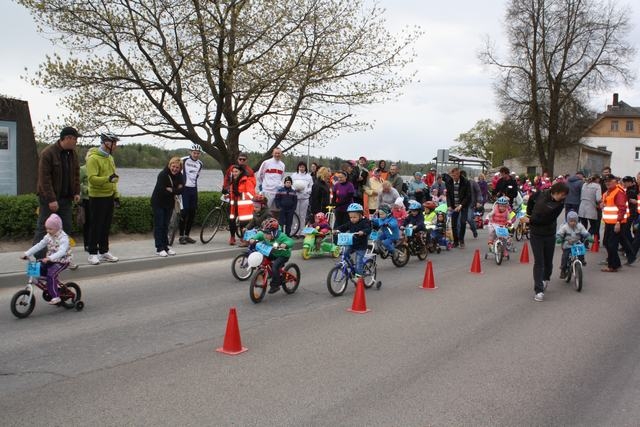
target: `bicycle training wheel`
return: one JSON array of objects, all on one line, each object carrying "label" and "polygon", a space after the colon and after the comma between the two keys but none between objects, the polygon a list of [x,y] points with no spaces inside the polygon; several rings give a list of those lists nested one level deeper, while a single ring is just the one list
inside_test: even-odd
[{"label": "bicycle training wheel", "polygon": [[258,268],[255,275],[254,275],[250,285],[250,298],[252,302],[257,303],[261,302],[266,292],[268,284],[268,277],[264,268]]},{"label": "bicycle training wheel", "polygon": [[347,271],[347,268],[340,264],[332,268],[328,274],[327,279],[327,287],[331,295],[335,296],[339,296],[343,294],[346,290],[349,279],[349,275]]},{"label": "bicycle training wheel", "polygon": [[35,307],[35,297],[30,297],[30,291],[24,289],[17,292],[12,298],[10,307],[12,314],[18,318],[25,318],[29,316],[33,311]]},{"label": "bicycle training wheel", "polygon": [[200,239],[203,244],[209,243],[213,238],[219,229],[223,214],[222,209],[216,207],[206,216],[203,222],[202,227],[200,233]]},{"label": "bicycle training wheel", "polygon": [[233,259],[231,268],[233,276],[240,281],[245,281],[249,279],[254,269],[248,265],[248,257],[247,253],[241,253]]},{"label": "bicycle training wheel", "polygon": [[297,289],[299,285],[300,281],[300,270],[298,266],[294,263],[290,263],[284,267],[284,271],[282,275],[282,287],[285,293],[289,294],[293,294]]},{"label": "bicycle training wheel", "polygon": [[376,282],[377,270],[377,266],[376,262],[372,259],[367,259],[364,264],[363,269],[363,279],[365,288],[371,288]]},{"label": "bicycle training wheel", "polygon": [[76,283],[72,282],[68,282],[65,284],[63,284],[61,282],[59,291],[61,300],[61,306],[67,309],[75,308],[75,303],[81,299],[81,292],[80,288]]},{"label": "bicycle training wheel", "polygon": [[499,240],[498,240],[494,243],[494,247],[495,259],[497,265],[501,265],[503,259],[504,253],[503,254],[504,248],[503,243]]},{"label": "bicycle training wheel", "polygon": [[573,263],[573,270],[574,275],[573,284],[574,288],[577,292],[581,292],[583,284],[583,280],[582,263],[578,261]]},{"label": "bicycle training wheel", "polygon": [[568,283],[571,281],[573,270],[573,263],[571,263],[571,264],[567,266],[565,272],[566,270],[565,282]]}]

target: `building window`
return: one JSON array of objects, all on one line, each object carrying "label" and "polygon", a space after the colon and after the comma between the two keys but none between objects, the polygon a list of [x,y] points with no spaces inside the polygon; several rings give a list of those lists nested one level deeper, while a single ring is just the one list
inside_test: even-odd
[{"label": "building window", "polygon": [[530,176],[535,176],[537,173],[537,166],[528,166],[527,169],[527,175]]},{"label": "building window", "polygon": [[625,128],[627,132],[633,132],[634,128],[634,122],[632,120],[628,120],[627,122],[626,120],[626,128]]},{"label": "building window", "polygon": [[619,129],[619,122],[616,120],[612,120],[611,123],[611,131],[613,132],[617,132]]},{"label": "building window", "polygon": [[605,146],[598,146],[596,147],[598,150],[605,151],[607,150],[607,147]]},{"label": "building window", "polygon": [[637,161],[640,160],[640,147],[636,146],[635,149],[635,155],[634,159]]}]

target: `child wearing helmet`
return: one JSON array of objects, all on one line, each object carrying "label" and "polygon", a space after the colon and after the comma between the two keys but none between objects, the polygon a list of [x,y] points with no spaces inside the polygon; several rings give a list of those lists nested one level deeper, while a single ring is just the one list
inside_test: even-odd
[{"label": "child wearing helmet", "polygon": [[443,242],[446,237],[447,225],[447,216],[444,211],[440,210],[441,211],[435,211],[435,227],[432,232],[432,239],[437,243]]},{"label": "child wearing helmet", "polygon": [[353,233],[352,245],[345,248],[347,257],[355,252],[356,275],[363,276],[364,261],[364,257],[367,249],[368,237],[371,232],[371,223],[368,219],[364,217],[364,210],[363,206],[357,203],[351,203],[347,208],[347,213],[350,221],[338,227],[336,231]]},{"label": "child wearing helmet", "polygon": [[[590,239],[592,240],[591,236],[584,226],[584,225],[579,222],[578,215],[575,211],[570,211],[567,215],[567,221],[559,229],[556,234],[556,243],[562,245],[563,253],[562,252],[560,271],[560,279],[564,279],[566,276],[568,260],[571,252],[571,247],[574,243],[583,242]],[[582,263],[586,264],[583,255],[579,256]]]},{"label": "child wearing helmet", "polygon": [[310,226],[316,229],[318,232],[315,237],[315,242],[316,250],[320,250],[321,245],[322,241],[326,234],[330,232],[331,228],[326,216],[323,212],[319,212],[314,215],[314,222]]},{"label": "child wearing helmet", "polygon": [[404,222],[408,215],[404,205],[403,198],[399,196],[395,201],[392,207],[392,215],[397,221],[399,228],[404,224]]},{"label": "child wearing helmet", "polygon": [[293,240],[280,230],[278,220],[274,218],[267,218],[261,225],[261,229],[250,241],[251,245],[256,242],[263,241],[275,245],[268,258],[272,261],[272,279],[268,293],[275,293],[280,289],[281,281],[280,269],[284,266],[291,256],[291,250],[294,244]]},{"label": "child wearing helmet", "polygon": [[427,225],[435,225],[436,219],[436,214],[435,210],[437,206],[436,202],[435,202],[431,200],[423,203],[424,213],[424,223]]},{"label": "child wearing helmet", "polygon": [[487,217],[489,227],[489,240],[488,245],[492,246],[496,236],[495,227],[500,226],[507,227],[511,225],[510,213],[511,214],[509,199],[504,196],[500,196],[497,200],[492,210]]},{"label": "child wearing helmet", "polygon": [[422,214],[422,205],[414,200],[409,201],[409,213],[405,221],[404,226],[407,227],[412,227],[414,233],[416,232],[425,231],[425,224],[424,217]]},{"label": "child wearing helmet", "polygon": [[384,204],[379,207],[377,213],[379,217],[372,220],[373,227],[380,230],[377,240],[386,248],[389,253],[393,253],[395,250],[395,243],[400,239],[400,230],[396,219],[391,214],[391,209],[388,205]]}]

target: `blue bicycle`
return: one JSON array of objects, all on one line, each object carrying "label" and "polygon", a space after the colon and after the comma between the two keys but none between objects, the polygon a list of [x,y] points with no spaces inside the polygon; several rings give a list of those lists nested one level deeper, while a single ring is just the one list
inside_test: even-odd
[{"label": "blue bicycle", "polygon": [[[346,235],[352,233],[340,233],[338,236],[338,245],[343,246],[342,249],[340,259],[334,267],[330,271],[327,277],[327,287],[332,296],[341,296],[345,291],[350,280],[355,285],[357,280],[355,264],[351,256],[347,255],[346,247],[351,245],[347,243],[348,239],[343,239],[341,235]],[[371,288],[374,284],[378,290],[382,286],[382,282],[376,279],[377,271],[377,262],[376,255],[372,250],[368,250],[365,254],[365,258],[362,277],[364,281],[365,288]]]},{"label": "blue bicycle", "polygon": [[584,257],[586,253],[585,245],[581,242],[575,242],[570,249],[570,253],[565,270],[565,280],[568,284],[573,279],[573,284],[574,288],[577,292],[581,292],[583,285],[583,274],[582,270]]}]

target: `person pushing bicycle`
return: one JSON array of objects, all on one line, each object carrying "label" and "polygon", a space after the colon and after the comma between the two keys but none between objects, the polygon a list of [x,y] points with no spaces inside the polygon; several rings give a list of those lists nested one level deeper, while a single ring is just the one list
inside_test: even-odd
[{"label": "person pushing bicycle", "polygon": [[282,280],[280,270],[287,262],[291,255],[291,249],[294,243],[292,239],[280,230],[278,220],[274,218],[268,218],[261,225],[261,229],[250,241],[251,244],[262,241],[273,244],[274,246],[268,257],[272,262],[272,279],[268,293],[272,294],[276,292],[280,289]]},{"label": "person pushing bicycle", "polygon": [[347,211],[349,218],[349,222],[341,225],[336,231],[353,233],[352,242],[352,246],[345,246],[346,256],[350,256],[352,252],[355,253],[356,277],[362,277],[364,268],[364,258],[367,248],[369,234],[371,233],[371,222],[366,218],[364,218],[364,210],[363,206],[357,203],[352,203],[348,206]]}]

